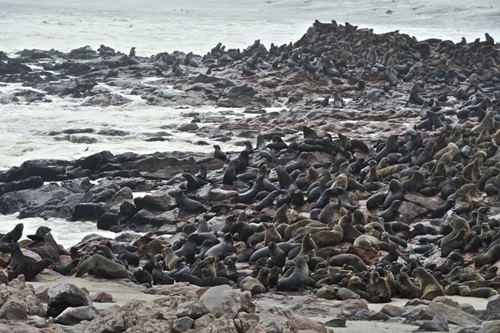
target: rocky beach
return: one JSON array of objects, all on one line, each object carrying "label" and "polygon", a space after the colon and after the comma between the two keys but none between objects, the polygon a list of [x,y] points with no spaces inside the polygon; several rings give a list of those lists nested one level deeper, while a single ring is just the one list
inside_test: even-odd
[{"label": "rocky beach", "polygon": [[[106,45],[82,47],[69,51],[26,49],[15,54],[0,52],[0,85],[7,88],[0,98],[1,105],[47,105],[62,98],[84,107],[106,109],[141,102],[159,112],[163,108],[175,109],[176,121],[163,120],[139,136],[145,145],[154,144],[155,153],[104,150],[92,152],[102,141],[130,137],[129,131],[104,125],[99,128],[74,126],[38,133],[42,137],[86,147],[78,159],[32,159],[0,172],[0,214],[17,214],[20,223],[0,237],[1,290],[0,327],[5,331],[84,332],[348,332],[377,328],[393,331],[499,332],[500,251],[500,46],[489,33],[474,40],[418,39],[398,31],[382,33],[347,23],[314,21],[301,38],[288,44],[266,46],[258,40],[242,50],[218,44],[204,54],[176,51],[141,57],[133,48],[122,53]],[[51,219],[94,222],[98,229],[118,233],[114,238],[92,233],[73,246],[62,247],[51,231]],[[23,218],[44,218],[48,223],[28,236],[24,231]],[[173,150],[176,137],[187,138],[194,149]]]}]

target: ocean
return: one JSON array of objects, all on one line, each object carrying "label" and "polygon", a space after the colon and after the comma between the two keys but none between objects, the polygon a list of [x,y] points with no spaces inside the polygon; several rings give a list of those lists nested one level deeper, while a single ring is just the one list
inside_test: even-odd
[{"label": "ocean", "polygon": [[[500,39],[500,0],[481,0],[473,3],[463,0],[385,0],[381,1],[367,0],[352,1],[310,0],[199,1],[157,0],[140,1],[122,0],[96,1],[17,0],[13,1],[0,0],[0,50],[11,54],[26,49],[54,49],[65,51],[87,45],[95,49],[104,44],[126,53],[134,46],[138,55],[145,56],[176,50],[204,54],[220,41],[228,48],[244,48],[258,39],[267,46],[273,43],[280,45],[298,40],[315,20],[345,22],[383,32],[398,30],[421,39],[438,38],[459,41],[462,36],[470,40],[477,38],[484,40],[484,33],[488,32],[496,40]],[[131,151],[142,153],[173,150],[194,151],[211,151],[212,147],[197,145],[198,137],[193,134],[175,132],[170,142],[145,142],[145,138],[152,133],[170,132],[176,125],[190,121],[182,115],[192,111],[215,115],[224,111],[231,117],[247,117],[239,109],[224,110],[208,106],[193,108],[162,108],[146,105],[142,100],[123,91],[116,92],[133,100],[130,104],[105,108],[80,106],[82,99],[53,99],[51,103],[25,105],[1,104],[1,97],[21,87],[14,85],[0,85],[0,170],[18,165],[29,159],[42,158],[73,159],[104,150],[116,153]],[[23,220],[26,234],[33,232],[41,224],[50,225],[57,241],[68,248],[87,234],[93,232],[113,236],[96,229],[94,223],[78,223],[59,220],[46,221],[35,218]],[[66,140],[56,141],[49,133],[73,128],[88,128],[92,130],[88,136],[97,141],[91,144],[77,143]],[[20,222],[15,216],[0,216],[0,232],[7,232]],[[114,129],[124,131],[123,136],[109,136],[97,134],[104,129]],[[224,150],[235,150],[237,142],[224,143]]]}]

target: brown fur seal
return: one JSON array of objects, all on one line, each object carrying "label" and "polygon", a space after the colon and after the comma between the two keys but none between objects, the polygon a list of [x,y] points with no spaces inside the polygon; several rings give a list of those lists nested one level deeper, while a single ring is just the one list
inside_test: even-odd
[{"label": "brown fur seal", "polygon": [[288,259],[292,260],[298,256],[303,255],[308,255],[311,250],[317,251],[317,246],[312,239],[311,235],[306,233],[302,240],[301,247],[292,249],[288,254]]},{"label": "brown fur seal", "polygon": [[[87,273],[92,274],[97,278],[112,279],[116,279],[120,278],[129,279],[131,278],[131,273],[122,265],[118,263],[112,261],[99,254],[95,254],[87,259],[80,262],[77,269],[76,276],[80,277]],[[134,280],[133,278],[130,280]]]},{"label": "brown fur seal", "polygon": [[370,275],[370,282],[367,286],[367,292],[372,303],[386,303],[391,301],[391,292],[384,277],[381,277],[377,271],[372,271]]},{"label": "brown fur seal", "polygon": [[412,299],[417,298],[420,296],[421,292],[420,288],[412,283],[410,279],[406,273],[401,273],[397,275],[398,288],[399,294],[402,298]]},{"label": "brown fur seal", "polygon": [[284,267],[286,260],[286,255],[284,251],[280,248],[273,242],[269,242],[268,246],[271,257],[271,259],[274,265],[281,268]]},{"label": "brown fur seal", "polygon": [[306,288],[307,283],[309,276],[309,269],[307,264],[309,259],[307,255],[302,255],[297,258],[295,267],[292,273],[289,277],[279,280],[276,288],[280,291],[295,291],[304,292]]},{"label": "brown fur seal", "polygon": [[316,244],[320,248],[331,246],[334,246],[340,244],[344,236],[343,228],[339,225],[335,225],[329,230],[325,230],[317,232],[311,235],[312,239]]},{"label": "brown fur seal", "polygon": [[333,266],[343,267],[345,265],[351,266],[355,268],[355,269],[360,272],[369,270],[368,269],[368,268],[361,258],[358,256],[354,254],[341,254],[331,257],[329,260],[330,265]]},{"label": "brown fur seal", "polygon": [[269,242],[273,242],[278,243],[282,241],[282,237],[281,236],[276,229],[276,228],[273,224],[269,223],[264,223],[265,229],[265,233],[264,244],[269,244]]},{"label": "brown fur seal", "polygon": [[164,263],[165,261],[165,266],[168,271],[172,270],[176,267],[177,263],[180,259],[174,252],[171,247],[165,247],[162,252],[165,256]]},{"label": "brown fur seal", "polygon": [[421,290],[421,294],[420,299],[427,300],[432,300],[438,296],[444,296],[444,292],[443,288],[437,281],[434,276],[433,276],[422,267],[417,267],[413,272],[417,278],[419,282]]}]

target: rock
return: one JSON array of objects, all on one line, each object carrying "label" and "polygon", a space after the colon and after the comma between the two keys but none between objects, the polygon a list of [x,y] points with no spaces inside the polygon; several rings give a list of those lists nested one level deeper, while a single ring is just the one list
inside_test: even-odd
[{"label": "rock", "polygon": [[460,306],[460,304],[452,299],[448,297],[443,296],[440,296],[436,297],[431,301],[441,303],[448,305],[452,307],[459,308]]},{"label": "rock", "polygon": [[420,327],[416,330],[413,332],[449,332],[449,329],[446,316],[442,313],[437,313],[432,320],[433,321],[426,321],[420,325]]},{"label": "rock", "polygon": [[48,292],[49,288],[45,286],[41,286],[35,289],[35,295],[40,301],[44,303],[48,303],[49,298],[48,296]]},{"label": "rock", "polygon": [[210,312],[208,310],[204,304],[199,301],[193,301],[191,302],[183,303],[178,306],[176,311],[176,315],[178,318],[185,317],[189,317],[193,319],[197,319]]},{"label": "rock", "polygon": [[211,314],[207,314],[195,320],[193,328],[194,327],[195,329],[199,329],[207,327],[215,320],[215,317]]},{"label": "rock", "polygon": [[208,311],[218,318],[224,316],[230,318],[234,318],[237,314],[239,307],[239,303],[232,288],[227,285],[220,285],[222,286],[211,287],[201,296],[200,301],[204,304]]},{"label": "rock", "polygon": [[63,312],[54,319],[54,322],[59,324],[66,325],[74,325],[84,320],[90,321],[99,316],[98,310],[93,306],[82,306],[78,307],[70,307],[66,308]]},{"label": "rock", "polygon": [[325,326],[330,327],[346,327],[346,321],[345,319],[341,319],[335,318],[330,320],[325,323]]},{"label": "rock", "polygon": [[199,129],[199,126],[195,123],[191,122],[193,123],[183,124],[185,125],[180,125],[178,128],[179,131],[184,132],[195,131]]},{"label": "rock", "polygon": [[196,332],[199,333],[238,333],[238,331],[233,320],[229,318],[225,317],[223,318],[215,318],[210,324],[210,325]]},{"label": "rock", "polygon": [[174,320],[172,326],[172,332],[175,333],[181,333],[186,331],[192,328],[194,323],[193,319],[189,317],[181,317],[179,318]]},{"label": "rock", "polygon": [[500,321],[490,321],[492,322],[487,322],[476,332],[479,333],[496,333],[500,332]]},{"label": "rock", "polygon": [[390,316],[391,317],[401,317],[405,310],[397,306],[396,306],[389,304],[385,304],[380,311],[381,312],[386,314]]},{"label": "rock", "polygon": [[110,303],[114,302],[113,296],[110,294],[106,292],[98,292],[92,297],[92,301],[94,302],[101,303]]},{"label": "rock", "polygon": [[325,327],[323,325],[313,321],[310,319],[304,316],[298,315],[293,315],[293,319],[294,323],[293,328],[298,331],[304,330],[310,332],[316,332],[325,333],[326,331]]},{"label": "rock", "polygon": [[27,319],[28,315],[27,310],[25,304],[17,300],[13,299],[8,299],[0,308],[0,318],[10,320],[23,320]]},{"label": "rock", "polygon": [[70,307],[91,306],[93,301],[81,290],[73,284],[67,283],[61,283],[53,286],[48,290],[48,295],[49,297],[47,313],[48,316],[56,317],[63,312],[66,308]]},{"label": "rock", "polygon": [[369,315],[368,320],[373,321],[386,321],[390,319],[391,318],[388,314],[381,312],[376,312]]},{"label": "rock", "polygon": [[462,310],[445,304],[432,301],[424,310],[426,312],[432,316],[441,313],[445,315],[450,323],[461,326],[467,327],[476,326],[481,324],[481,320],[475,316],[467,313]]},{"label": "rock", "polygon": [[496,295],[489,297],[487,300],[488,302],[486,306],[486,309],[491,311],[500,312],[500,295]]},{"label": "rock", "polygon": [[112,212],[106,212],[100,216],[97,220],[97,224],[96,225],[98,229],[105,230],[109,230],[114,226],[118,225],[118,215]]}]

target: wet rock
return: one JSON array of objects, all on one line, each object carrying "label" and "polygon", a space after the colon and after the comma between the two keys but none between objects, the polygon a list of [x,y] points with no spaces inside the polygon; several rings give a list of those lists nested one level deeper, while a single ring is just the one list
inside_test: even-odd
[{"label": "wet rock", "polygon": [[8,183],[4,184],[0,184],[0,195],[4,193],[17,191],[21,190],[30,189],[36,188],[42,186],[44,182],[43,178],[38,176],[33,176],[35,177],[31,177],[17,181],[15,181]]},{"label": "wet rock", "polygon": [[80,322],[85,320],[90,321],[99,316],[99,312],[95,307],[91,306],[81,306],[79,307],[68,307],[60,314],[54,319],[54,322],[59,324],[66,325],[74,325]]},{"label": "wet rock", "polygon": [[119,221],[119,218],[117,214],[111,212],[107,212],[103,214],[97,219],[97,223],[96,225],[98,229],[105,230],[109,230],[114,226],[118,225]]},{"label": "wet rock", "polygon": [[192,123],[181,125],[178,128],[179,131],[184,132],[188,132],[195,131],[199,129],[199,125],[198,127],[197,123],[192,122]]},{"label": "wet rock", "polygon": [[211,287],[201,296],[200,301],[204,304],[208,311],[218,318],[224,316],[230,318],[234,318],[237,314],[238,310],[240,306],[238,301],[233,290],[230,286],[224,285],[220,285],[222,286]]},{"label": "wet rock", "polygon": [[49,297],[47,313],[49,316],[56,317],[60,314],[67,308],[71,307],[90,306],[92,305],[92,301],[88,295],[83,292],[83,291],[73,284],[67,283],[62,283],[52,286],[48,291],[48,295]]},{"label": "wet rock", "polygon": [[106,93],[108,94],[101,94],[89,97],[85,102],[80,105],[85,106],[97,106],[104,107],[115,106],[119,106],[127,104],[133,101],[118,94]]},{"label": "wet rock", "polygon": [[192,328],[194,323],[193,319],[189,317],[181,317],[179,318],[174,320],[172,326],[172,332],[177,333],[181,333],[186,331]]}]

